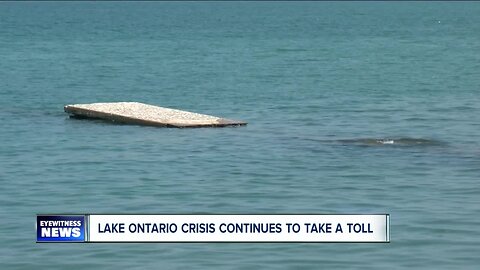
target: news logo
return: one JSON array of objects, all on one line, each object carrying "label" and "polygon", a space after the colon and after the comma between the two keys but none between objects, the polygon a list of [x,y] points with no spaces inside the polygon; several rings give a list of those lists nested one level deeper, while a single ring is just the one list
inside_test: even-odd
[{"label": "news logo", "polygon": [[86,238],[85,231],[86,226],[85,225],[86,220],[84,215],[37,215],[36,232],[37,230],[37,242],[85,242]]}]

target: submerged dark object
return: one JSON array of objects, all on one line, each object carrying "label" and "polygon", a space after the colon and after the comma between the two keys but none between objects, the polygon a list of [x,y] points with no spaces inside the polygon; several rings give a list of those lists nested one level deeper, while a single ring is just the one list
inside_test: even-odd
[{"label": "submerged dark object", "polygon": [[367,146],[431,146],[442,145],[444,144],[440,141],[430,139],[416,138],[404,137],[402,138],[379,138],[381,139],[373,138],[347,139],[336,141],[342,144],[354,145]]}]

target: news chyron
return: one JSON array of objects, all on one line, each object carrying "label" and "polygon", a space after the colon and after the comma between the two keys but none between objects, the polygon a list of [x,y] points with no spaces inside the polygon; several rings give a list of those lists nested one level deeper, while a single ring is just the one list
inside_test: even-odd
[{"label": "news chyron", "polygon": [[37,235],[37,242],[85,242],[86,238],[86,234],[85,225],[86,219],[84,215],[37,215],[36,229]]}]

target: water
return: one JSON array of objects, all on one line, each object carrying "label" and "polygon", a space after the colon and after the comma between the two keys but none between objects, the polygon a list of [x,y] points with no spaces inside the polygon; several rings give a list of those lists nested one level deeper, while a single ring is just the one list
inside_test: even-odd
[{"label": "water", "polygon": [[[480,123],[479,87],[480,83],[480,7],[477,3],[287,2],[139,2],[32,2],[18,3],[4,2],[0,4],[0,161],[1,201],[0,265],[2,269],[70,268],[134,269],[155,268],[178,269],[205,268],[238,269],[265,268],[396,268],[475,269],[480,263],[480,217]],[[36,213],[391,213],[391,244],[35,244],[34,223]],[[249,121],[246,127],[214,129],[167,129],[121,125],[92,121],[69,119],[62,109],[65,104],[112,101],[136,101]]]}]

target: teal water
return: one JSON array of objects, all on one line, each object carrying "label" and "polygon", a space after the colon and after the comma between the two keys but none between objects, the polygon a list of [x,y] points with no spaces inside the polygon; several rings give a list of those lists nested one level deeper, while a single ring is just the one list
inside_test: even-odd
[{"label": "teal water", "polygon": [[[480,263],[480,143],[480,15],[479,3],[361,2],[139,2],[0,2],[0,269],[91,269],[193,269],[198,268],[249,269],[388,268],[476,269]],[[35,244],[35,213],[391,213],[391,244]],[[247,127],[212,129],[168,129],[109,124],[104,122],[69,119],[62,109],[65,104],[112,101],[136,101],[249,121]]]}]

